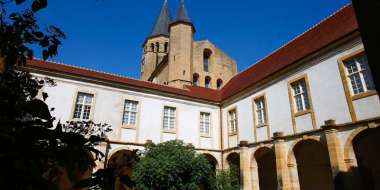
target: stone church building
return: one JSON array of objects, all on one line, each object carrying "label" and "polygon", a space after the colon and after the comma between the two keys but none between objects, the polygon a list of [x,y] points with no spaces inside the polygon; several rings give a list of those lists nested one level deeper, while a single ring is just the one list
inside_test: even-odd
[{"label": "stone church building", "polygon": [[[109,136],[110,142],[102,147],[107,156],[106,163],[102,163],[100,167],[119,166],[129,175],[133,172],[130,167],[123,165],[123,157],[132,155],[135,149],[141,150],[147,141],[158,143],[175,139],[179,139],[192,144],[200,154],[204,154],[217,169],[226,169],[235,164],[240,167],[241,188],[245,190],[307,190],[360,189],[371,190],[380,189],[380,103],[378,94],[375,90],[352,5],[347,5],[242,72],[238,72],[235,61],[209,41],[195,41],[193,37],[196,29],[182,0],[175,17],[171,17],[166,0],[151,33],[146,39],[142,47],[141,81],[112,74],[49,61],[33,60],[27,66],[31,73],[38,77],[49,77],[56,80],[57,86],[43,88],[50,95],[46,103],[56,108],[53,114],[61,121],[72,120],[90,120],[107,123],[113,125],[113,131]],[[126,189],[123,184],[118,184],[117,189]]]},{"label": "stone church building", "polygon": [[195,28],[188,15],[187,10],[183,1],[181,1],[177,14],[174,20],[171,19],[168,2],[166,0],[162,8],[156,23],[150,35],[143,44],[143,55],[141,69],[141,79],[145,81],[149,81],[160,84],[181,88],[185,85],[191,85],[202,86],[208,88],[218,89],[222,88],[223,84],[228,82],[237,72],[236,62],[221,50],[207,40],[203,41],[194,41],[193,36],[195,32]]}]

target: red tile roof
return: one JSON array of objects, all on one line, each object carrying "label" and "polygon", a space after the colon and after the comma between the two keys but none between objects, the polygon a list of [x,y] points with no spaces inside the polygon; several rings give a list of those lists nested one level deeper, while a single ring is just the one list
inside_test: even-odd
[{"label": "red tile roof", "polygon": [[199,87],[185,86],[185,89],[176,88],[164,85],[155,84],[155,83],[138,80],[106,73],[78,67],[47,61],[37,60],[33,60],[28,62],[27,67],[31,68],[31,69],[35,68],[41,70],[45,70],[51,72],[63,73],[72,75],[77,76],[91,78],[119,84],[137,88],[144,90],[149,90],[176,95],[184,96],[190,98],[194,98],[205,101],[210,101],[215,103],[220,102],[221,98],[221,92],[217,90],[203,88]]},{"label": "red tile roof", "polygon": [[147,90],[151,90],[164,93],[218,103],[229,98],[238,93],[252,86],[265,79],[271,75],[304,58],[358,30],[358,27],[352,5],[350,4],[343,8],[336,13],[301,35],[289,43],[255,64],[246,70],[233,77],[220,91],[211,89],[191,86],[185,86],[185,89],[181,89],[152,83],[106,73],[63,64],[60,64],[47,61],[35,60],[29,62],[28,67],[40,69],[60,73],[64,73],[78,76],[85,77],[117,83],[128,86]]},{"label": "red tile roof", "polygon": [[352,4],[349,4],[336,13],[301,35],[289,43],[255,64],[246,70],[233,77],[222,89],[222,98],[226,99],[244,90],[290,65],[312,54],[334,42],[358,30],[356,19]]}]

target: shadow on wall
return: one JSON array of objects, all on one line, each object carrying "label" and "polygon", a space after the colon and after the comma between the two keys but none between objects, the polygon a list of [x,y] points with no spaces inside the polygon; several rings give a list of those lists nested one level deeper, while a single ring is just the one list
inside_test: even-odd
[{"label": "shadow on wall", "polygon": [[380,189],[380,128],[378,127],[376,128],[370,128],[358,134],[354,139],[352,143],[356,158],[357,162],[357,166],[352,167],[346,172],[342,172],[337,175],[334,180],[336,190],[355,189],[372,190],[376,190]]}]

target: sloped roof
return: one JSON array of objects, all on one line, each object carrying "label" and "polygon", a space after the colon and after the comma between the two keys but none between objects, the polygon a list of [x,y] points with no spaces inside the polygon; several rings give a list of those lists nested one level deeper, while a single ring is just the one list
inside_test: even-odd
[{"label": "sloped roof", "polygon": [[151,33],[150,36],[151,37],[162,35],[169,36],[169,25],[171,22],[171,17],[169,9],[168,1],[166,0],[165,0],[159,15],[158,17]]},{"label": "sloped roof", "polygon": [[220,90],[216,90],[200,87],[188,86],[184,89],[175,88],[120,76],[73,66],[45,61],[35,60],[30,61],[27,65],[29,68],[51,72],[63,73],[71,75],[106,81],[149,91],[154,91],[206,101],[218,103],[231,97],[239,93],[298,61],[347,36],[358,30],[358,27],[352,5],[351,3],[334,14],[282,47],[244,71],[235,76]]}]

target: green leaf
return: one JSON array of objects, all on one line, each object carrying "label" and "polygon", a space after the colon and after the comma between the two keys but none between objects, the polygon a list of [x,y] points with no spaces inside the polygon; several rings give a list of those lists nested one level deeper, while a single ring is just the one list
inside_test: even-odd
[{"label": "green leaf", "polygon": [[48,59],[50,55],[48,51],[47,50],[43,50],[42,55],[43,55],[43,59],[46,60]]},{"label": "green leaf", "polygon": [[48,4],[47,0],[35,0],[32,4],[32,11],[35,12],[36,12],[47,7],[47,2]]},{"label": "green leaf", "polygon": [[33,33],[37,38],[41,38],[45,35],[43,33],[38,31],[39,32],[33,32]]},{"label": "green leaf", "polygon": [[19,5],[25,2],[25,0],[15,0],[17,6],[18,5]]},{"label": "green leaf", "polygon": [[45,47],[49,46],[50,42],[49,43],[49,39],[50,38],[47,37],[43,38],[41,41],[40,39],[39,45],[43,47]]}]

